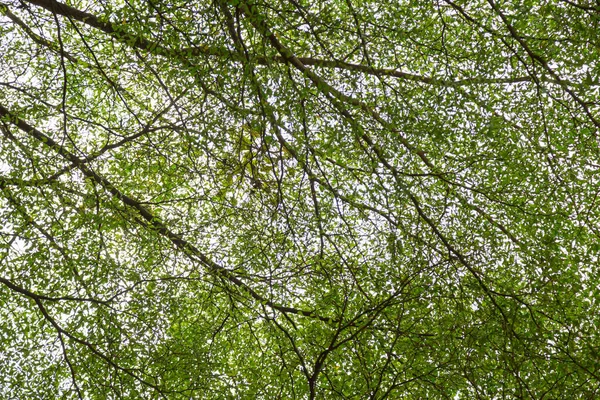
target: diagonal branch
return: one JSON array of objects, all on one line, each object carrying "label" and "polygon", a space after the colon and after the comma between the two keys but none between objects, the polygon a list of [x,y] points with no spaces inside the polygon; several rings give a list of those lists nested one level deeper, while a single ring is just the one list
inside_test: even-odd
[{"label": "diagonal branch", "polygon": [[[53,0],[23,0],[29,3],[43,8],[47,10],[83,23],[107,33],[123,43],[127,43],[139,49],[143,50],[172,59],[185,59],[190,62],[189,58],[202,55],[222,58],[226,57],[237,62],[243,62],[243,57],[239,54],[233,53],[226,48],[201,44],[193,47],[180,49],[172,49],[129,32],[124,25],[116,24],[103,20],[92,14]],[[477,85],[511,84],[529,82],[535,82],[534,78],[528,76],[505,78],[507,77],[489,78],[479,77],[454,80],[440,79],[399,70],[395,68],[381,68],[336,60],[329,60],[311,57],[297,57],[303,65],[324,68],[352,71],[374,76],[395,78],[413,82],[436,86],[451,87]],[[285,57],[279,56],[265,56],[253,54],[250,58],[258,64],[267,66],[273,63],[285,64],[287,61]],[[541,77],[535,78],[549,83],[561,85],[580,86],[579,83]]]},{"label": "diagonal branch", "polygon": [[134,210],[141,216],[142,220],[146,226],[169,240],[193,261],[199,262],[212,272],[230,282],[248,294],[255,300],[279,312],[299,315],[316,319],[329,323],[336,322],[331,318],[322,316],[313,311],[304,310],[277,304],[261,295],[237,277],[228,269],[214,262],[191,243],[186,240],[180,235],[173,232],[155,215],[139,201],[123,193],[111,182],[91,169],[80,159],[54,140],[9,111],[4,106],[0,105],[0,117],[8,120],[24,132],[54,151],[68,161],[72,163],[86,176],[101,186],[113,196],[122,202],[125,206]]},{"label": "diagonal branch", "polygon": [[[275,49],[293,66],[305,75],[323,95],[327,97],[338,110],[351,124],[359,133],[360,138],[365,141],[383,165],[392,172],[397,183],[413,204],[419,216],[430,228],[436,237],[441,241],[444,246],[469,272],[476,280],[478,284],[494,306],[500,313],[507,326],[510,326],[506,313],[496,300],[493,290],[485,283],[481,274],[449,240],[434,222],[426,213],[421,203],[411,191],[400,181],[400,175],[395,167],[391,165],[385,157],[383,152],[358,123],[342,103],[347,103],[362,110],[370,115],[387,130],[398,135],[399,140],[410,152],[415,153],[435,172],[436,168],[422,151],[417,149],[381,116],[377,112],[361,101],[342,93],[333,87],[300,61],[291,50],[284,46],[266,24],[264,16],[257,16],[252,7],[241,1],[238,6],[257,31],[268,40]],[[515,334],[514,330],[510,330]]]}]

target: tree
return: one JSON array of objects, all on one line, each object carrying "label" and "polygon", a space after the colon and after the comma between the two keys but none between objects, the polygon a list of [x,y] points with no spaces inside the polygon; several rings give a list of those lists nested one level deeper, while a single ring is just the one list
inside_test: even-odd
[{"label": "tree", "polygon": [[599,153],[600,101],[600,5],[584,0],[522,1],[476,1],[258,0],[170,1],[1,0],[0,124],[0,395],[4,398],[216,398],[595,398],[600,392],[600,267]]}]

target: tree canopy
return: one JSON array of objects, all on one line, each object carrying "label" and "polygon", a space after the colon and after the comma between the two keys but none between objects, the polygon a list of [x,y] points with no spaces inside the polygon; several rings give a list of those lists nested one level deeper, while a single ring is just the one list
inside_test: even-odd
[{"label": "tree canopy", "polygon": [[586,0],[396,0],[216,0],[210,1],[102,0],[0,0],[0,398],[161,399],[290,398],[390,399],[593,398],[600,396],[600,3]]}]

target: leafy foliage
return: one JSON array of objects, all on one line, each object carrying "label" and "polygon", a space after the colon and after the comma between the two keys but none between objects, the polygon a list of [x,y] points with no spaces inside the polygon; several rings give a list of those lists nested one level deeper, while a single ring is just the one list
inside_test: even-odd
[{"label": "leafy foliage", "polygon": [[519,1],[413,1],[329,0],[108,1],[2,0],[0,7],[0,194],[0,395],[4,398],[70,398],[93,399],[148,398],[596,398],[600,389],[600,277],[599,262],[600,6],[585,0]]}]

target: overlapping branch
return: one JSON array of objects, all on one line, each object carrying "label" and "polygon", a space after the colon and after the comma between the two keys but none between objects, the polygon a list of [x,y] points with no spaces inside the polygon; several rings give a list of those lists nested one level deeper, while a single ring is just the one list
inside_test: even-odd
[{"label": "overlapping branch", "polygon": [[[205,44],[199,44],[189,48],[173,49],[134,34],[129,33],[126,26],[105,21],[94,15],[54,0],[24,0],[28,3],[39,6],[47,10],[83,23],[100,30],[116,38],[123,43],[128,43],[137,48],[172,59],[185,59],[193,64],[193,58],[201,55],[222,58],[227,58],[233,61],[242,62],[242,56],[226,48],[212,46]],[[341,60],[331,60],[302,56],[296,56],[303,65],[322,68],[343,70],[381,77],[390,77],[428,85],[450,87],[457,87],[473,85],[497,85],[527,83],[535,82],[539,80],[558,85],[580,86],[580,84],[562,79],[524,76],[518,77],[485,77],[467,78],[455,80],[441,79],[399,70],[395,68],[383,68],[349,62]],[[274,63],[284,64],[288,61],[284,56],[278,55],[268,56],[251,54],[250,57],[255,64],[270,66]]]}]

